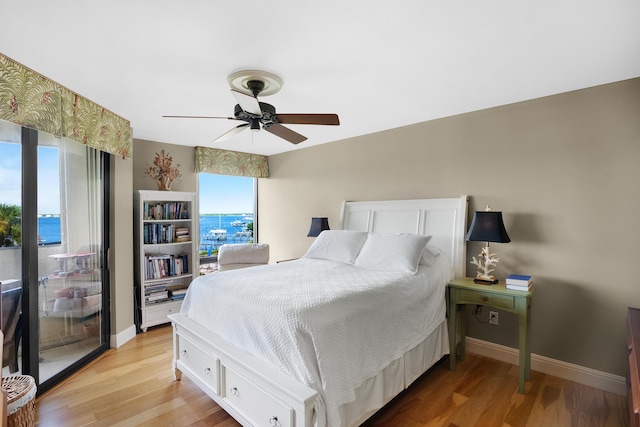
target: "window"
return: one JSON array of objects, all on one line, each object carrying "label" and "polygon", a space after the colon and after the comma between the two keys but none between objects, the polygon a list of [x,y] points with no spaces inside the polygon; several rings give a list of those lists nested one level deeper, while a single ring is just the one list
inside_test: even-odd
[{"label": "window", "polygon": [[231,176],[199,173],[199,208],[200,248],[201,264],[215,259],[219,246],[226,243],[248,243],[255,242],[257,233],[254,220],[256,216],[256,179],[251,177]]}]

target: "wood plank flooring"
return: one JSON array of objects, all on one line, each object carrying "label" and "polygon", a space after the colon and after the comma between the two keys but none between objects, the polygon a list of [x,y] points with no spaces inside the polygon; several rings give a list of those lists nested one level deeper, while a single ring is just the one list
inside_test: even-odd
[{"label": "wood plank flooring", "polygon": [[[449,371],[446,359],[365,423],[366,427],[401,427],[534,426],[611,427],[628,426],[627,398],[536,372],[532,372],[532,381],[527,383],[527,394],[518,394],[518,367],[469,353],[465,360],[458,363],[456,371]],[[150,329],[118,349],[111,349],[103,356],[39,398],[36,404],[36,425],[44,427],[55,426],[203,426],[230,427],[239,425],[186,377],[178,382],[173,382],[171,367],[171,327],[165,326]]]}]

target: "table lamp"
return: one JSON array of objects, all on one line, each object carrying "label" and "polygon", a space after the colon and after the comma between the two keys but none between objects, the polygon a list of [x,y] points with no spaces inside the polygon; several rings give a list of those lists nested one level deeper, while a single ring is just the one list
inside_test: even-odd
[{"label": "table lamp", "polygon": [[495,256],[498,254],[490,252],[490,242],[507,243],[511,241],[505,229],[501,211],[492,211],[488,205],[485,211],[476,211],[466,238],[467,241],[481,241],[486,242],[486,246],[482,250],[477,259],[474,255],[471,263],[478,267],[477,275],[473,282],[484,284],[494,284],[499,282],[490,272],[494,271],[491,267],[495,266],[500,259]]},{"label": "table lamp", "polygon": [[312,217],[311,225],[308,233],[306,237],[317,237],[321,232],[325,230],[329,230],[328,217]]}]

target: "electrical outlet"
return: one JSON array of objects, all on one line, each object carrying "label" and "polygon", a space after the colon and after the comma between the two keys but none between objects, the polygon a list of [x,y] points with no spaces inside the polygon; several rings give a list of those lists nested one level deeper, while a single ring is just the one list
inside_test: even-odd
[{"label": "electrical outlet", "polygon": [[500,324],[499,323],[499,316],[498,312],[492,311],[490,311],[489,314],[489,324],[496,325]]}]

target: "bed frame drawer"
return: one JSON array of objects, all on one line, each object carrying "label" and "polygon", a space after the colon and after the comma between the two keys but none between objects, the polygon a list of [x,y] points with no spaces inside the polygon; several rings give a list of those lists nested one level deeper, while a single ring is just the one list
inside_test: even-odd
[{"label": "bed frame drawer", "polygon": [[457,295],[457,302],[460,304],[468,304],[489,305],[498,308],[513,309],[515,306],[514,297],[506,295],[500,295],[487,292],[470,291],[462,289],[459,289]]},{"label": "bed frame drawer", "polygon": [[187,338],[181,335],[178,336],[179,344],[179,360],[184,367],[195,373],[198,377],[213,393],[218,394],[219,386],[219,377],[220,363],[218,358],[213,355],[207,353]]},{"label": "bed frame drawer", "polygon": [[288,427],[292,426],[292,422],[293,410],[286,405],[264,391],[240,374],[233,370],[223,364],[221,368],[222,388],[221,393],[224,399],[255,426],[274,427]]}]

